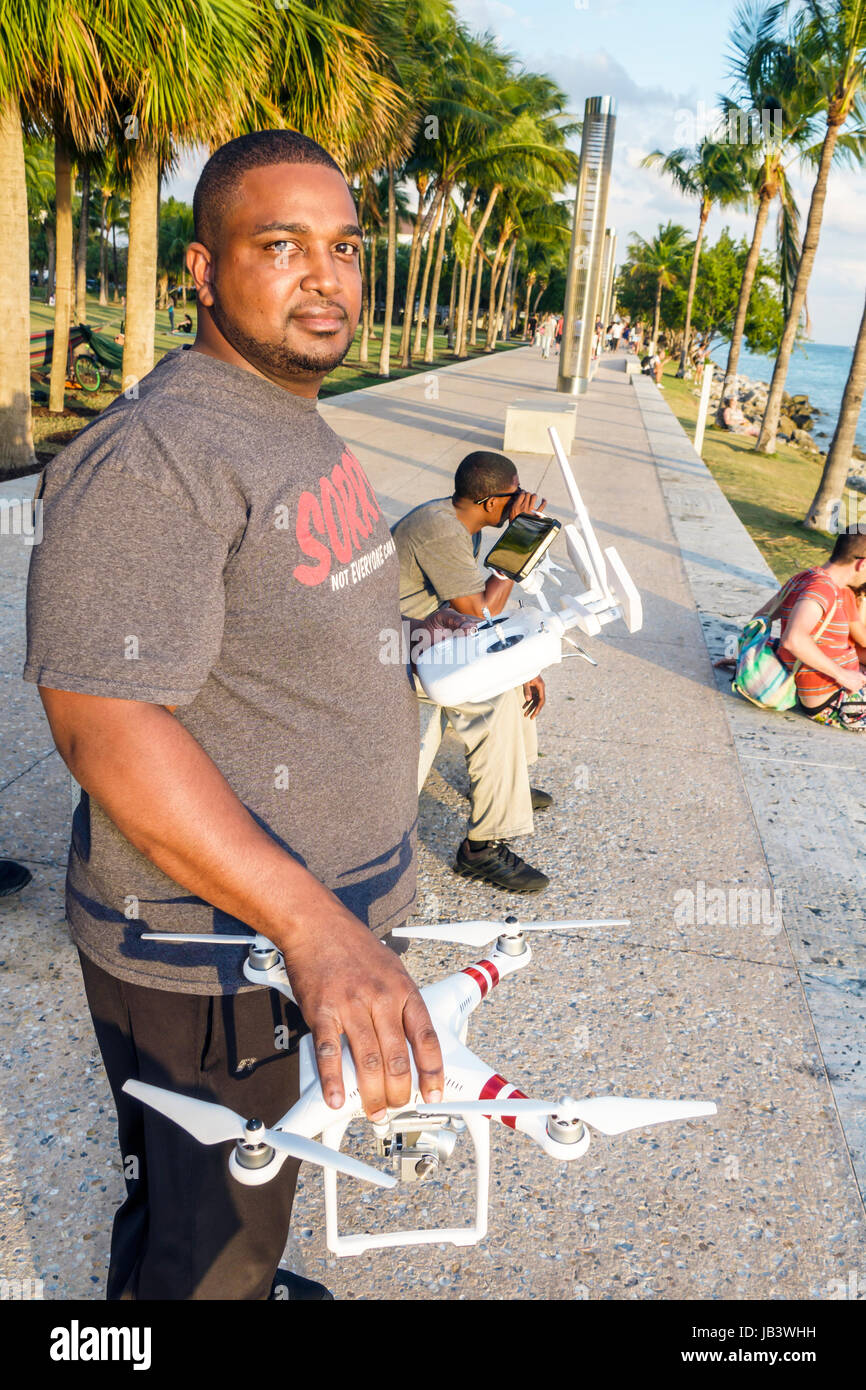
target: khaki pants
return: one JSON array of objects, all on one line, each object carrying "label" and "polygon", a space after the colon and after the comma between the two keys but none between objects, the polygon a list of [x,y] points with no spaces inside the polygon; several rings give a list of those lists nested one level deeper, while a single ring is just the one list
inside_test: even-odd
[{"label": "khaki pants", "polygon": [[[533,822],[528,767],[538,759],[536,723],[523,715],[523,691],[521,686],[481,703],[445,708],[448,720],[464,747],[470,782],[470,813],[467,837],[476,840],[506,839],[533,833]],[[430,703],[416,681],[419,698]]]}]

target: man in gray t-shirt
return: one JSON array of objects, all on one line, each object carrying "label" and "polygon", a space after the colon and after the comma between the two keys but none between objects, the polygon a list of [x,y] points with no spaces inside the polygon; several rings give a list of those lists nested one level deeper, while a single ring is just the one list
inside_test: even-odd
[{"label": "man in gray t-shirt", "polygon": [[[540,511],[546,502],[521,489],[513,462],[501,453],[481,450],[469,454],[457,468],[453,497],[430,500],[408,513],[392,529],[399,559],[401,611],[422,619],[446,603],[471,617],[502,612],[514,586],[511,580],[495,573],[485,575],[477,559],[484,527],[501,527],[523,512]],[[520,690],[510,690],[485,702],[446,709],[449,722],[463,745],[469,778],[470,815],[467,833],[458,850],[454,868],[457,873],[516,893],[542,892],[549,884],[548,877],[510,850],[507,841],[533,832],[533,812],[550,806],[551,795],[529,785],[528,767],[537,759],[535,718],[545,701],[545,684],[539,675]],[[419,698],[426,699],[418,683]]]},{"label": "man in gray t-shirt", "polygon": [[[235,139],[212,155],[195,191],[195,241],[186,254],[199,302],[195,347],[171,353],[48,466],[42,489],[44,541],[34,550],[28,600],[27,678],[38,683],[57,746],[85,792],[75,814],[67,884],[67,910],[99,1043],[116,1101],[128,1198],[116,1215],[107,1295],[114,1299],[267,1299],[285,1243],[297,1168],[292,1160],[264,1187],[243,1188],[228,1176],[224,1146],[207,1147],[120,1090],[130,1077],[198,1096],[274,1124],[298,1095],[297,1039],[310,1028],[325,1100],[342,1106],[341,1033],[349,1039],[366,1113],[376,1119],[410,1099],[410,1046],[424,1099],[436,1103],[444,1086],[440,1050],[420,993],[382,937],[409,915],[414,899],[417,713],[407,671],[379,661],[381,630],[400,625],[395,548],[364,469],[315,409],[319,384],[348,351],[360,311],[359,229],[352,196],[337,165],[321,147],[292,131],[266,131]],[[207,934],[259,931],[281,949],[299,1008],[243,980],[244,947],[143,942],[143,930]],[[288,1297],[323,1297],[322,1289],[295,1280]]]}]

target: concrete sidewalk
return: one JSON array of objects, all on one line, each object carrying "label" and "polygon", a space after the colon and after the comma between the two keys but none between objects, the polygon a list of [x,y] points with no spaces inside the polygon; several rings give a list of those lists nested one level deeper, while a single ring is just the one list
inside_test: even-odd
[{"label": "concrete sidewalk", "polygon": [[[614,1092],[716,1100],[716,1118],[595,1140],[584,1159],[560,1168],[521,1136],[494,1126],[490,1235],[479,1247],[431,1246],[335,1261],[324,1248],[321,1177],[304,1169],[288,1254],[295,1264],[345,1298],[830,1298],[866,1285],[863,1208],[850,1153],[862,1162],[862,1094],[837,1061],[864,1031],[855,982],[864,976],[855,926],[854,871],[863,862],[855,809],[836,799],[851,783],[822,774],[863,765],[857,738],[742,706],[715,681],[707,649],[756,607],[769,573],[650,382],[627,383],[622,357],[605,360],[580,409],[575,471],[603,543],[617,545],[645,599],[645,627],[634,637],[618,626],[590,644],[599,667],[570,659],[548,673],[548,704],[540,719],[542,758],[532,780],[555,795],[555,805],[516,848],[554,878],[548,894],[520,902],[453,876],[449,866],[464,829],[466,776],[457,742],[447,736],[421,798],[421,920],[498,916],[516,907],[530,917],[630,917],[630,927],[535,938],[532,969],[504,984],[470,1022],[469,1045],[520,1088],[539,1097]],[[25,547],[2,539],[4,682],[11,700],[0,768],[1,853],[31,862],[36,881],[5,909],[4,1021],[0,1275],[46,1278],[46,1297],[102,1297],[110,1215],[121,1191],[111,1109],[61,911],[69,781],[52,746],[34,690],[21,684]],[[336,398],[321,410],[361,459],[391,520],[428,498],[451,494],[454,467],[473,447],[501,448],[505,407],[514,397],[555,390],[556,363],[527,348]],[[464,1223],[470,1194],[460,1148],[442,1185],[363,1194],[345,1207],[347,1229]],[[418,944],[405,960],[421,984],[474,959],[470,949]],[[560,516],[565,493],[548,458],[517,457],[521,483],[545,493]],[[809,904],[820,930],[803,934]],[[808,784],[794,757],[810,760]],[[20,497],[22,481],[2,490]]]}]

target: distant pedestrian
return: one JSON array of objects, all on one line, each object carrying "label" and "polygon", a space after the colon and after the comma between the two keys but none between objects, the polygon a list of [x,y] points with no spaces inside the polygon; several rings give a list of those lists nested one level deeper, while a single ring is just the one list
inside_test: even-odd
[{"label": "distant pedestrian", "polygon": [[555,330],[556,356],[560,353],[564,321],[563,315],[561,315],[557,318]]},{"label": "distant pedestrian", "polygon": [[170,328],[170,332],[174,334],[174,324],[175,308],[173,299],[169,299],[168,314]]},{"label": "distant pedestrian", "polygon": [[543,318],[540,329],[540,339],[542,351],[542,358],[549,359],[551,346],[554,338],[556,326],[556,319],[552,313],[548,313]]},{"label": "distant pedestrian", "polygon": [[538,323],[537,316],[533,314],[529,316],[528,325],[528,335],[530,341],[534,346]]}]

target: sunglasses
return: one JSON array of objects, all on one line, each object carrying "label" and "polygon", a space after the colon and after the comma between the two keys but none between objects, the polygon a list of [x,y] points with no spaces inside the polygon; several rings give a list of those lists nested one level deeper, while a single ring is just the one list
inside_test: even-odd
[{"label": "sunglasses", "polygon": [[512,498],[522,491],[519,485],[515,490],[501,494],[493,494],[476,500],[474,505],[480,505],[489,500],[494,500],[506,498]]}]

